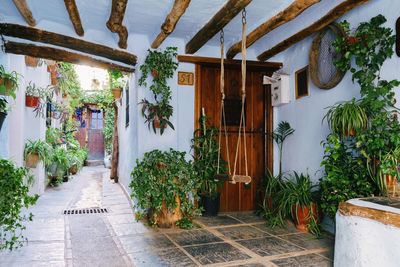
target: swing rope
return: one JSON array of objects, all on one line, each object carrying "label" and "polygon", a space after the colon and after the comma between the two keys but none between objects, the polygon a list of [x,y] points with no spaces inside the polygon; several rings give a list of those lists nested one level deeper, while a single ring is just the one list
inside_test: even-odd
[{"label": "swing rope", "polygon": [[220,33],[220,43],[221,61],[220,66],[221,70],[220,79],[221,104],[220,113],[219,137],[218,146],[218,157],[217,174],[220,174],[220,162],[221,148],[222,126],[224,129],[225,141],[226,149],[226,153],[228,169],[228,173],[229,177],[231,175],[231,171],[229,153],[228,139],[226,123],[225,109],[224,105],[225,101],[224,82],[224,33],[223,28]]},{"label": "swing rope", "polygon": [[[236,146],[236,151],[235,155],[234,168],[231,183],[242,182],[246,184],[250,183],[252,179],[248,173],[247,148],[246,138],[246,134],[245,113],[246,87],[246,58],[247,54],[246,43],[246,9],[243,9],[242,14],[242,39],[241,48],[242,60],[241,64],[242,84],[241,90],[242,96],[241,100],[242,104],[238,134],[238,140]],[[241,130],[243,130],[244,153],[245,167],[245,175],[237,175],[236,173],[239,153],[241,140]]]}]

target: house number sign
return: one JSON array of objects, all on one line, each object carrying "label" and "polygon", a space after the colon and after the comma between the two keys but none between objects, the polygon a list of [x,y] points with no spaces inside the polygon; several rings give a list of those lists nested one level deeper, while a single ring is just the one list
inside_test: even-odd
[{"label": "house number sign", "polygon": [[194,73],[190,72],[178,72],[178,84],[181,85],[193,85],[194,83]]}]

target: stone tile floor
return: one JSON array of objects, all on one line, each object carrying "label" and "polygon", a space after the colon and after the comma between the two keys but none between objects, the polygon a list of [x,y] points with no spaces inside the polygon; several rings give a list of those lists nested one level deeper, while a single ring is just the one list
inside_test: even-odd
[{"label": "stone tile floor", "polygon": [[[143,266],[266,266],[305,266],[332,266],[333,237],[328,236],[316,240],[312,235],[298,232],[291,224],[286,228],[268,228],[262,219],[251,213],[223,214],[217,217],[201,217],[196,220],[198,227],[191,230],[169,229],[154,229],[134,220],[134,214],[128,199],[119,185],[111,182],[108,178],[108,170],[100,167],[87,167],[71,181],[56,188],[49,188],[32,210],[35,215],[34,221],[27,223],[25,235],[30,240],[19,250],[0,253],[0,266]],[[62,215],[63,209],[101,207],[108,209],[108,213],[98,214]]]}]

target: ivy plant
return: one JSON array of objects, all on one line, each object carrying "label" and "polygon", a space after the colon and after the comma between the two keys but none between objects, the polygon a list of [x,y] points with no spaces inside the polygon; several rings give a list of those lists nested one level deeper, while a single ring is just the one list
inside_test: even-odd
[{"label": "ivy plant", "polygon": [[163,152],[159,150],[155,150],[145,153],[142,160],[137,160],[136,165],[131,174],[131,181],[129,186],[132,191],[132,197],[137,200],[136,208],[149,212],[154,215],[150,217],[150,223],[156,225],[157,223],[157,214],[162,210],[163,202],[169,211],[176,209],[178,205],[176,198],[180,198],[180,209],[183,215],[184,220],[180,223],[187,228],[187,222],[192,220],[195,215],[199,215],[199,211],[194,202],[198,197],[197,193],[199,188],[199,183],[191,162],[188,162],[185,158],[185,153],[171,149],[168,151]]},{"label": "ivy plant", "polygon": [[10,161],[4,159],[0,159],[0,250],[8,249],[12,250],[21,246],[26,239],[23,236],[22,232],[25,228],[24,221],[31,221],[33,217],[32,213],[24,214],[21,210],[28,208],[36,203],[39,195],[29,195],[29,184],[33,182],[33,177],[29,174],[27,169],[22,167],[18,167]]},{"label": "ivy plant", "polygon": [[142,105],[142,114],[145,119],[148,126],[153,128],[154,132],[156,133],[157,124],[159,124],[160,132],[161,136],[163,133],[165,128],[168,126],[174,129],[173,124],[169,121],[173,113],[173,109],[170,103],[172,96],[171,88],[169,86],[167,80],[173,77],[175,72],[178,67],[178,63],[176,61],[177,51],[177,47],[168,47],[162,52],[155,50],[148,50],[148,54],[144,62],[140,67],[142,75],[137,83],[141,86],[148,87],[147,80],[150,73],[152,76],[152,82],[148,89],[153,93],[154,97],[155,103],[145,99],[138,103]]}]

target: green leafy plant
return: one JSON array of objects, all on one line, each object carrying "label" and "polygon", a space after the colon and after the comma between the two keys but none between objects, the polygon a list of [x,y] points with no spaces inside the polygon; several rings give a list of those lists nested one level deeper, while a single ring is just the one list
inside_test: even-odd
[{"label": "green leafy plant", "polygon": [[11,250],[20,247],[25,239],[21,232],[26,228],[23,224],[24,221],[31,221],[33,217],[32,213],[25,214],[21,211],[28,208],[36,203],[39,195],[29,196],[29,184],[33,182],[33,177],[29,175],[27,168],[18,167],[13,163],[4,159],[0,159],[0,250],[8,249]]},{"label": "green leafy plant", "polygon": [[163,210],[163,206],[170,211],[174,210],[178,207],[177,198],[179,198],[180,203],[180,207],[183,217],[191,221],[194,216],[199,214],[199,210],[195,206],[194,201],[197,197],[197,192],[199,184],[191,163],[185,160],[185,153],[170,149],[169,151],[163,152],[159,150],[155,150],[145,153],[142,160],[137,160],[136,165],[131,174],[132,179],[129,186],[132,191],[132,197],[136,199],[137,203],[136,207],[150,213],[150,221],[153,225],[158,223],[158,214]]},{"label": "green leafy plant", "polygon": [[[215,127],[207,127],[206,122],[206,117],[202,115],[199,119],[199,124],[201,128],[195,130],[193,136],[191,148],[193,152],[193,166],[199,180],[200,186],[200,194],[212,196],[218,193],[218,189],[222,186],[224,181],[216,179],[217,174],[224,173],[226,172],[226,162],[221,158],[218,160],[219,152],[218,143],[216,139],[218,136],[218,129]],[[220,165],[218,170],[218,161]]]},{"label": "green leafy plant", "polygon": [[57,68],[58,76],[57,78],[58,82],[58,86],[60,90],[64,96],[68,97],[69,101],[69,110],[71,114],[74,111],[76,107],[79,107],[81,103],[80,100],[82,97],[82,89],[74,65],[70,63],[62,62],[57,62]]},{"label": "green leafy plant", "polygon": [[342,102],[330,107],[327,113],[323,119],[326,119],[332,131],[337,134],[346,136],[350,136],[354,135],[362,130],[367,128],[368,124],[368,119],[366,111],[361,105],[361,101],[357,101],[354,99],[346,102]]},{"label": "green leafy plant", "polygon": [[4,98],[0,98],[0,112],[7,113],[9,109],[8,105],[8,101]]},{"label": "green leafy plant", "polygon": [[33,140],[28,140],[26,144],[25,143],[24,156],[25,160],[27,156],[31,154],[36,154],[40,157],[39,158],[44,164],[48,165],[51,159],[51,158],[48,156],[52,154],[52,147],[46,142],[41,140],[31,141]]},{"label": "green leafy plant", "polygon": [[[6,71],[3,65],[0,65],[0,94],[7,94],[14,98],[15,100],[16,96],[16,90],[18,87],[19,77],[20,79],[21,75],[14,71],[10,72],[10,73]],[[10,89],[9,90],[6,88],[10,87]]]},{"label": "green leafy plant", "polygon": [[47,168],[47,173],[50,178],[51,176],[50,185],[56,185],[62,182],[63,177],[71,166],[70,159],[67,149],[61,146],[58,146],[53,149],[53,152],[51,156],[51,163]]},{"label": "green leafy plant", "polygon": [[278,125],[277,130],[276,128],[272,134],[272,137],[277,144],[278,145],[279,153],[279,176],[283,175],[282,174],[282,160],[283,148],[283,144],[287,137],[294,133],[295,130],[291,127],[289,123],[285,121],[281,121]]},{"label": "green leafy plant", "polygon": [[110,78],[110,85],[111,89],[118,88],[125,88],[126,84],[126,79],[122,72],[118,70],[108,70],[108,71]]},{"label": "green leafy plant", "polygon": [[149,87],[149,89],[154,95],[155,104],[144,98],[140,103],[142,106],[142,114],[146,120],[146,122],[149,126],[152,125],[154,132],[156,132],[157,124],[160,123],[160,134],[163,134],[165,127],[169,126],[174,129],[170,119],[173,113],[173,109],[170,103],[172,95],[171,89],[168,85],[167,80],[173,77],[175,72],[178,67],[178,63],[176,61],[177,51],[177,47],[167,47],[165,51],[161,52],[156,50],[148,50],[148,55],[145,60],[145,61],[140,67],[142,74],[138,82],[140,86],[148,87],[147,80],[150,73],[152,76],[152,83]]}]

